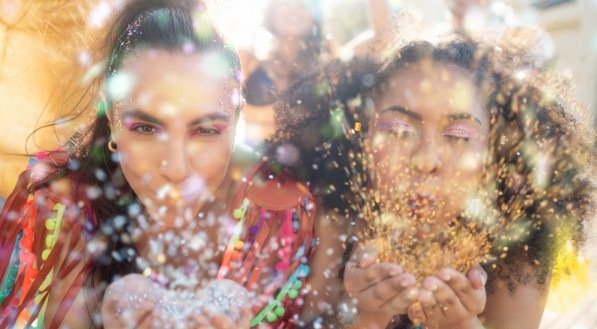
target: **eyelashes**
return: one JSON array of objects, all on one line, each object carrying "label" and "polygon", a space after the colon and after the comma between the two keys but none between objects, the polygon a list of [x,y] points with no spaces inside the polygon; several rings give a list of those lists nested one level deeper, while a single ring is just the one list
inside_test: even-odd
[{"label": "eyelashes", "polygon": [[125,125],[128,130],[137,133],[144,135],[152,135],[161,133],[161,129],[149,124],[139,123],[133,123],[129,125]]},{"label": "eyelashes", "polygon": [[375,126],[378,130],[391,133],[400,137],[405,137],[416,134],[416,131],[412,125],[405,121],[399,120],[390,120],[386,121],[378,121]]},{"label": "eyelashes", "polygon": [[444,137],[454,140],[460,140],[465,142],[469,142],[473,139],[477,137],[477,132],[469,127],[462,125],[454,125],[456,126],[451,126],[446,129],[444,133],[443,132]]},{"label": "eyelashes", "polygon": [[215,125],[208,127],[198,127],[191,132],[192,137],[193,136],[216,136],[220,135],[226,131],[227,126],[222,124],[215,124]]},{"label": "eyelashes", "polygon": [[[380,131],[390,133],[395,136],[400,138],[417,137],[420,135],[416,127],[405,121],[401,120],[383,120],[377,122],[375,125],[376,129]],[[461,141],[467,143],[477,138],[479,134],[475,129],[462,124],[457,124],[447,127],[441,135],[451,141]]]},{"label": "eyelashes", "polygon": [[[215,124],[211,126],[200,126],[192,129],[189,133],[190,137],[198,136],[202,136],[207,137],[220,135],[226,131],[228,125],[222,124]],[[143,123],[124,123],[125,127],[130,131],[139,134],[148,136],[155,135],[163,133],[162,129],[151,124]]]}]

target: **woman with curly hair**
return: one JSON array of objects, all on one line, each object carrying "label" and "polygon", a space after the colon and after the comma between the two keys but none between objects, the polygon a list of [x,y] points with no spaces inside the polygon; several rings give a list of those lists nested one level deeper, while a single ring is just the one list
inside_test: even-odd
[{"label": "woman with curly hair", "polygon": [[[466,39],[456,38],[440,45],[423,42],[410,43],[394,51],[383,64],[360,61],[330,64],[320,73],[305,77],[294,85],[277,112],[278,131],[276,143],[278,150],[294,149],[295,161],[280,158],[308,183],[326,215],[336,220],[327,233],[320,232],[323,241],[333,252],[316,254],[313,267],[336,265],[332,260],[344,250],[339,279],[346,289],[346,297],[335,310],[317,308],[321,300],[309,302],[319,311],[336,312],[326,320],[355,328],[407,328],[414,326],[433,328],[537,328],[540,322],[558,246],[564,238],[577,248],[583,240],[583,227],[592,210],[595,186],[591,180],[592,134],[584,134],[581,125],[572,115],[570,105],[554,95],[548,84],[540,84],[541,72],[527,79],[514,78],[515,58],[508,58],[507,49],[492,48]],[[312,288],[333,303],[338,296],[324,293],[331,280],[324,276],[312,278]]]}]

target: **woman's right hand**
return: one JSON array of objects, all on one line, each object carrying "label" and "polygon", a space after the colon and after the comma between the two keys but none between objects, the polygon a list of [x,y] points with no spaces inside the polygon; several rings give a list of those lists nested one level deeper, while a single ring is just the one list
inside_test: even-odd
[{"label": "woman's right hand", "polygon": [[[104,328],[109,329],[124,329],[135,328],[148,329],[168,327],[178,327],[198,329],[224,329],[249,328],[252,317],[251,305],[244,288],[228,280],[213,281],[206,287],[198,292],[196,302],[205,306],[198,307],[193,300],[177,299],[176,294],[161,287],[143,275],[137,274],[129,274],[109,285],[103,298],[101,311]],[[234,297],[236,304],[230,306],[236,308],[224,314],[216,306],[217,302],[210,294],[214,289],[223,289],[230,292],[230,296]],[[177,306],[173,309],[164,305]],[[235,314],[227,314],[233,310]]]},{"label": "woman's right hand", "polygon": [[109,329],[126,329],[133,328],[148,329],[152,328],[153,316],[153,312],[156,303],[159,298],[155,285],[149,278],[139,274],[129,274],[115,281],[111,284],[107,288],[102,301],[101,314],[104,328]]},{"label": "woman's right hand", "polygon": [[412,274],[404,272],[402,268],[397,264],[391,263],[376,263],[377,252],[374,247],[368,246],[361,248],[358,245],[350,260],[346,265],[344,276],[344,286],[349,295],[355,300],[359,313],[366,312],[383,313],[389,322],[396,314],[405,314],[408,307],[419,298],[419,290],[416,286],[416,279]]}]

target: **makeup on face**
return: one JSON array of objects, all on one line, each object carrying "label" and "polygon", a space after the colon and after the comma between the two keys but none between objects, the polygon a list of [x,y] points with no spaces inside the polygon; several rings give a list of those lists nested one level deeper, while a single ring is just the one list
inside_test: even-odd
[{"label": "makeup on face", "polygon": [[120,165],[126,180],[152,216],[168,225],[172,224],[182,213],[197,213],[207,201],[214,197],[225,179],[233,147],[238,104],[234,100],[234,80],[230,77],[214,78],[204,67],[204,56],[199,54],[172,53],[164,51],[138,53],[128,58],[121,68],[136,79],[125,99],[115,104],[110,114],[113,125],[112,138],[118,146]]},{"label": "makeup on face", "polygon": [[459,113],[442,115],[438,121],[427,120],[420,114],[416,112],[407,110],[404,107],[396,105],[381,111],[381,115],[375,120],[374,126],[376,131],[383,133],[389,133],[397,137],[404,138],[411,137],[420,138],[425,136],[425,131],[432,131],[424,127],[434,125],[433,130],[434,134],[454,141],[457,140],[467,143],[471,141],[480,139],[483,135],[481,131],[481,120],[468,113]]},{"label": "makeup on face", "polygon": [[479,188],[482,169],[481,163],[487,148],[488,116],[481,105],[476,88],[469,76],[458,68],[439,64],[415,66],[395,72],[388,86],[375,100],[378,109],[370,125],[370,138],[376,187],[388,203],[389,210],[405,215],[431,220],[435,218],[454,218],[464,207],[467,197]]},{"label": "makeup on face", "polygon": [[[180,123],[178,118],[159,119],[141,110],[137,109],[135,110],[125,111],[122,115],[122,126],[129,131],[143,135],[158,135],[166,133],[170,126],[179,129]],[[220,135],[228,130],[230,118],[230,114],[223,112],[218,112],[205,115],[192,120],[186,124],[186,129],[189,137],[207,137]]]}]

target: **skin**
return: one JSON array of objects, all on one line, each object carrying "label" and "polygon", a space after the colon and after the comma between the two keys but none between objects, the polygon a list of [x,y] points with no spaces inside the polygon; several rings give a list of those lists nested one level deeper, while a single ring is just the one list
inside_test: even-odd
[{"label": "skin", "polygon": [[310,32],[311,27],[313,24],[313,18],[306,5],[304,0],[286,0],[282,1],[276,0],[271,0],[275,2],[271,4],[272,8],[272,27],[276,35],[280,37],[297,38],[301,38]]},{"label": "skin", "polygon": [[[243,71],[249,73],[253,71],[260,65],[266,69],[270,78],[274,81],[277,91],[281,94],[292,82],[293,76],[301,70],[299,56],[302,50],[304,37],[311,31],[314,21],[311,13],[303,0],[272,0],[270,12],[271,16],[271,32],[274,37],[273,52],[268,60],[259,60],[253,54],[246,52],[241,52],[241,58]],[[243,116],[246,123],[246,133],[249,144],[257,144],[270,137],[275,133],[274,112],[273,105],[258,106],[248,103],[243,112]]]},{"label": "skin", "polygon": [[[465,208],[465,200],[477,193],[484,169],[483,161],[487,154],[488,117],[481,105],[475,86],[467,73],[453,65],[422,62],[396,72],[380,95],[377,104],[378,111],[370,124],[370,154],[375,164],[373,182],[384,198],[399,206],[385,211],[400,211],[416,218],[427,218],[434,232]],[[421,285],[417,285],[413,276],[403,271],[399,264],[376,262],[376,251],[372,246],[359,246],[348,263],[344,279],[345,288],[349,295],[357,300],[360,315],[352,327],[384,328],[396,314],[404,314],[430,328],[481,328],[485,325],[491,328],[538,328],[545,301],[545,294],[535,287],[522,286],[512,295],[503,282],[495,282],[496,291],[488,296],[485,290],[487,275],[480,266],[475,266],[467,273],[461,273],[449,268],[442,269],[435,275],[424,278]]]},{"label": "skin", "polygon": [[407,212],[411,216],[435,219],[438,225],[459,214],[465,206],[463,201],[477,192],[483,170],[483,161],[487,153],[488,118],[475,92],[475,88],[465,73],[454,67],[429,63],[421,63],[413,67],[402,70],[391,78],[378,104],[379,109],[370,127],[370,147],[373,166],[375,188],[381,191],[384,199],[399,209],[386,209],[390,211]]},{"label": "skin", "polygon": [[[232,96],[234,83],[211,75],[202,56],[194,54],[188,55],[157,50],[144,52],[128,57],[120,71],[120,77],[130,77],[132,82],[130,92],[118,98],[109,116],[112,129],[112,139],[117,145],[124,176],[148,210],[152,218],[157,219],[165,226],[172,227],[177,216],[184,216],[185,209],[191,209],[194,216],[216,193],[224,181],[232,153],[234,138],[234,128],[237,119],[236,108]],[[165,213],[160,211],[161,206],[169,207]]]},{"label": "skin", "polygon": [[[236,85],[232,78],[215,76],[206,68],[204,55],[151,50],[129,55],[119,72],[131,82],[125,95],[111,95],[115,100],[114,107],[108,114],[112,132],[112,139],[116,144],[124,176],[145,207],[154,225],[150,226],[142,242],[167,229],[179,227],[188,220],[196,220],[198,211],[209,211],[215,199],[222,197],[220,190],[225,186],[227,170],[233,149],[234,131],[238,110],[232,96]],[[88,307],[99,304],[98,292],[88,292],[81,290],[67,314],[64,323],[79,327],[89,326],[92,321],[88,312]],[[250,316],[244,314],[239,323],[233,323],[228,319],[218,314],[199,314],[193,319],[199,328],[235,328],[244,324]],[[60,301],[75,278],[69,276],[50,292],[49,305],[57,305],[51,301]],[[131,293],[121,289],[113,300],[125,299]],[[141,257],[147,252],[147,246],[140,242],[137,247]],[[200,229],[217,231],[222,223],[217,223],[210,228],[199,225]],[[78,246],[77,250],[71,250],[70,254],[78,252],[84,253],[85,246]],[[131,323],[122,323],[112,328],[130,327]],[[48,316],[57,311],[49,306]],[[219,263],[219,255],[214,255],[214,261]],[[159,211],[163,205],[168,211]],[[211,240],[211,244],[224,243]],[[209,231],[207,236],[216,237]],[[159,192],[166,186],[166,192]],[[68,257],[66,251],[61,257]]]}]

